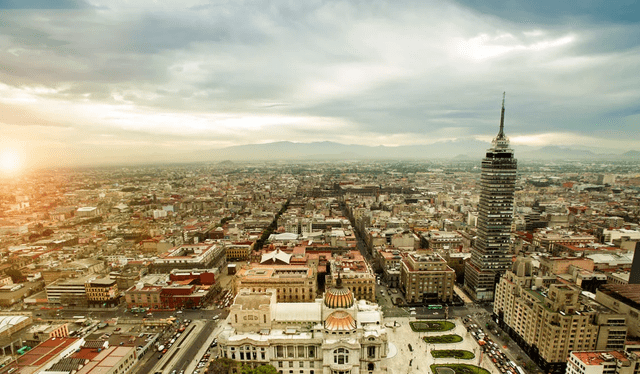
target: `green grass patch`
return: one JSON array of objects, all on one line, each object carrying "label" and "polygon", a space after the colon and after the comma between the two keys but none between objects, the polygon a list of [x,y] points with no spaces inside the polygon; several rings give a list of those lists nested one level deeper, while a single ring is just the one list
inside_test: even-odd
[{"label": "green grass patch", "polygon": [[450,334],[450,335],[428,336],[423,338],[426,343],[438,344],[442,344],[457,343],[463,341],[462,337],[456,334]]},{"label": "green grass patch", "polygon": [[432,373],[438,373],[438,368],[448,368],[452,370],[457,374],[490,374],[490,372],[483,368],[474,365],[460,364],[434,364],[430,366]]},{"label": "green grass patch", "polygon": [[447,321],[411,321],[410,324],[411,327],[414,332],[438,332],[447,331],[451,330],[455,328],[455,324],[451,322]]},{"label": "green grass patch", "polygon": [[473,359],[475,356],[473,352],[465,350],[432,350],[431,353],[434,358],[446,358],[467,359]]}]

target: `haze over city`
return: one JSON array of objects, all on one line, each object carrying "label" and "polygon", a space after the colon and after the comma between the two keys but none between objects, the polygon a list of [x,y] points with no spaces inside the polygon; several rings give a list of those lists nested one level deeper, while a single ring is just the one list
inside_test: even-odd
[{"label": "haze over city", "polygon": [[640,148],[638,120],[640,13],[634,3],[595,1],[586,2],[466,1],[424,2],[419,1],[331,2],[309,1],[244,2],[164,1],[34,0],[0,1],[0,110],[0,151],[4,171],[30,167],[157,162],[200,161],[203,153],[231,146],[286,141],[303,143],[328,141],[346,144],[390,147],[476,141],[488,142],[496,135],[502,91],[507,91],[506,131],[514,147],[559,145],[617,154]]}]

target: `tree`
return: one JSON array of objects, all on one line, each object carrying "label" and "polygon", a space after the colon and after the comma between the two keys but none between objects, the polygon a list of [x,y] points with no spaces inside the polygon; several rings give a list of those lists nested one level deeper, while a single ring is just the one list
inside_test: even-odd
[{"label": "tree", "polygon": [[252,368],[246,365],[243,365],[241,372],[243,374],[278,374],[277,370],[274,366],[270,365],[262,365],[255,368]]},{"label": "tree", "polygon": [[222,357],[212,361],[211,362],[208,369],[208,374],[229,374],[231,367],[238,365],[235,361],[228,358]]},{"label": "tree", "polygon": [[20,283],[26,281],[26,278],[19,269],[12,268],[5,271],[5,274],[11,277],[13,282],[16,283]]}]

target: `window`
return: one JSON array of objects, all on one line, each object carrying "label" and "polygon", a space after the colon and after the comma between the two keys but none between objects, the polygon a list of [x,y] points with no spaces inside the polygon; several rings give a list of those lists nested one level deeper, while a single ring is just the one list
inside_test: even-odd
[{"label": "window", "polygon": [[343,365],[344,364],[348,364],[349,362],[349,351],[343,348],[339,348],[333,351],[334,355],[334,363]]}]

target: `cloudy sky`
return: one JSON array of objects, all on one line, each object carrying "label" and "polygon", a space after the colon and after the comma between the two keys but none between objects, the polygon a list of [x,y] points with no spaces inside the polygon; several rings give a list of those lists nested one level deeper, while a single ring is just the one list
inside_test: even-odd
[{"label": "cloudy sky", "polygon": [[636,1],[565,0],[493,0],[419,1],[399,0],[337,1],[295,0],[284,1],[124,0],[0,0],[0,152],[18,157],[25,166],[42,166],[180,159],[181,155],[234,145],[288,140],[299,142],[324,141],[369,145],[429,144],[442,141],[468,139],[489,140],[497,133],[502,92],[506,91],[506,132],[515,146],[522,144],[539,146],[552,144],[627,150],[640,148],[640,7]]}]

